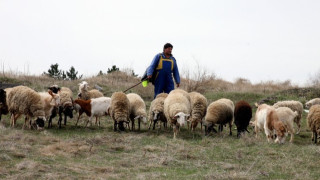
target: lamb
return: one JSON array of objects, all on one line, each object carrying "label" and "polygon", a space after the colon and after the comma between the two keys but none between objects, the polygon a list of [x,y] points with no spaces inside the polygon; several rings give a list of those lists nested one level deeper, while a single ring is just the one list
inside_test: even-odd
[{"label": "lamb", "polygon": [[294,127],[293,122],[294,124],[294,119],[298,116],[298,112],[296,111],[293,112],[290,108],[286,107],[280,107],[276,109],[276,112],[279,118],[283,123],[287,130],[290,134],[291,135],[290,142],[293,142],[294,134]]},{"label": "lamb", "polygon": [[171,125],[173,125],[174,136],[173,138],[175,139],[179,129],[180,129],[180,126],[183,126],[190,115],[191,109],[190,100],[188,93],[180,89],[176,89],[176,90],[171,91],[168,96],[164,101],[164,113],[169,123],[170,121]]},{"label": "lamb", "polygon": [[148,118],[150,122],[149,126],[149,130],[153,122],[153,131],[155,128],[155,126],[159,120],[164,123],[164,127],[166,127],[167,121],[167,120],[164,114],[164,101],[168,95],[167,93],[161,93],[156,96],[156,97],[151,103],[149,110]]},{"label": "lamb", "polygon": [[207,107],[207,112],[205,118],[205,135],[207,135],[212,131],[217,132],[214,128],[215,124],[219,124],[219,131],[220,133],[223,129],[223,125],[228,124],[229,124],[229,128],[230,130],[229,134],[232,135],[232,131],[231,131],[233,119],[234,110],[234,106],[232,101],[228,99],[223,98],[213,102]]},{"label": "lamb", "polygon": [[313,105],[320,104],[320,98],[315,98],[305,103],[306,108],[309,109],[311,109],[309,108]]},{"label": "lamb", "polygon": [[[11,89],[7,97],[8,109],[11,114],[11,126],[14,127],[16,123],[16,120],[23,114],[26,116],[25,121],[23,128],[24,128],[30,118],[35,117],[37,118],[35,122],[37,129],[42,129],[44,126],[44,121],[46,120],[45,116],[44,105],[39,94],[35,91],[25,86],[18,86]],[[32,119],[30,123],[31,125],[32,123]],[[32,128],[31,127],[29,124],[29,128]]]},{"label": "lamb", "polygon": [[245,131],[249,132],[247,129],[247,128],[252,117],[252,108],[249,104],[249,103],[243,100],[242,100],[238,102],[237,102],[235,106],[234,115],[234,122],[237,127],[237,137],[240,137],[240,135],[245,133]]},{"label": "lamb", "polygon": [[5,115],[8,114],[8,108],[6,99],[7,97],[6,91],[4,89],[0,89],[0,120],[1,122],[1,117],[3,113]]},{"label": "lamb", "polygon": [[285,142],[286,133],[286,129],[284,124],[283,123],[279,118],[274,107],[270,106],[266,104],[263,104],[259,105],[255,115],[255,127],[256,139],[258,136],[259,131],[263,129],[264,128],[265,133],[267,137],[268,142],[270,142],[274,136],[274,132],[276,133],[277,137],[275,141],[277,144],[277,142],[281,144]]},{"label": "lamb", "polygon": [[277,109],[277,108],[282,107],[287,107],[291,109],[292,111],[296,111],[298,112],[298,116],[295,118],[294,122],[297,124],[298,128],[297,133],[295,134],[299,134],[300,132],[301,126],[300,122],[302,117],[303,107],[302,103],[298,101],[293,101],[294,100],[290,101],[280,101],[274,104],[273,107]]},{"label": "lamb", "polygon": [[78,96],[79,98],[84,100],[88,100],[92,98],[104,97],[103,96],[103,95],[99,90],[93,89],[89,91],[88,88],[89,87],[87,82],[85,81],[83,81],[83,82],[79,84],[79,92]]},{"label": "lamb", "polygon": [[114,122],[114,131],[117,131],[117,126],[121,132],[125,130],[123,122],[128,123],[129,123],[130,105],[129,99],[127,97],[125,93],[121,92],[114,92],[111,97],[111,105],[109,109],[109,113]]},{"label": "lamb", "polygon": [[[87,127],[89,120],[91,124],[91,121],[92,117],[96,117],[97,118],[99,127],[100,127],[100,122],[99,118],[102,116],[108,115],[108,111],[111,103],[111,98],[107,97],[100,97],[98,98],[93,98],[88,100],[76,99],[74,102],[74,103],[79,105],[80,106],[82,111],[86,113],[89,118],[85,126],[86,127]],[[76,123],[76,125],[77,125],[79,118]]]},{"label": "lamb", "polygon": [[138,94],[132,93],[127,94],[127,96],[129,100],[130,104],[130,117],[129,115],[132,125],[131,129],[133,130],[135,129],[135,125],[134,123],[137,118],[138,122],[138,129],[140,132],[140,126],[141,120],[145,125],[147,122],[146,106],[144,101]]},{"label": "lamb", "polygon": [[[194,131],[197,126],[197,125],[200,121],[201,125],[201,131],[202,129],[202,120],[206,114],[206,112],[208,104],[206,97],[201,94],[197,92],[190,92],[189,94],[190,98],[191,108],[191,115],[190,119],[191,123],[191,130]],[[189,125],[188,126],[189,128]]]},{"label": "lamb", "polygon": [[312,132],[312,142],[313,140],[315,144],[317,143],[318,135],[320,135],[320,105],[316,104],[317,105],[312,105],[310,108],[310,110],[307,117],[307,122],[308,126]]}]

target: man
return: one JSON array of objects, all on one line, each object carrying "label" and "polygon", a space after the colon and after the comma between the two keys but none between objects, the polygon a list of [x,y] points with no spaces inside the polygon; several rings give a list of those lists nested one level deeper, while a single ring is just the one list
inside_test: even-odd
[{"label": "man", "polygon": [[[147,70],[147,77],[148,79],[152,78],[153,73],[155,75],[154,86],[155,86],[154,91],[154,98],[159,94],[163,92],[168,93],[174,89],[174,84],[172,76],[172,73],[175,80],[177,87],[179,87],[180,83],[180,78],[176,60],[172,55],[172,50],[173,46],[169,43],[165,43],[163,50],[163,53],[160,53],[155,56],[151,64]],[[153,72],[156,71],[156,73]]]}]

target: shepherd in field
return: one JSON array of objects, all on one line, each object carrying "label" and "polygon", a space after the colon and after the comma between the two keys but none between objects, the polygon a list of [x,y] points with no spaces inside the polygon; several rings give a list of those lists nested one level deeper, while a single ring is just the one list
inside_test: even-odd
[{"label": "shepherd in field", "polygon": [[148,69],[147,70],[147,77],[149,80],[153,79],[154,89],[154,98],[159,94],[164,92],[166,93],[170,93],[174,88],[174,84],[172,76],[174,77],[177,87],[179,87],[180,83],[180,78],[178,68],[176,61],[176,59],[171,55],[173,47],[170,43],[166,43],[163,48],[163,52],[158,54],[154,57],[152,62]]}]

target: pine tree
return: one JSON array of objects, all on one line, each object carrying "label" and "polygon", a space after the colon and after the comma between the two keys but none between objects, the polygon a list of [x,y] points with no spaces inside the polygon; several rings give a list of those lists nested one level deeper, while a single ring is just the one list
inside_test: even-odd
[{"label": "pine tree", "polygon": [[114,64],[110,70],[109,67],[107,72],[108,74],[116,71],[119,71],[119,68],[115,67],[117,66],[115,65]]},{"label": "pine tree", "polygon": [[82,78],[82,74],[79,78],[78,75],[77,77],[78,71],[77,72],[73,66],[71,66],[70,70],[66,72],[66,74],[68,78],[68,79],[73,80],[81,79]]},{"label": "pine tree", "polygon": [[44,74],[49,76],[50,77],[54,78],[55,79],[61,79],[62,77],[62,72],[63,71],[59,70],[58,66],[59,67],[58,63],[54,64],[53,63],[50,67],[50,69],[48,69],[48,73],[44,72]]}]

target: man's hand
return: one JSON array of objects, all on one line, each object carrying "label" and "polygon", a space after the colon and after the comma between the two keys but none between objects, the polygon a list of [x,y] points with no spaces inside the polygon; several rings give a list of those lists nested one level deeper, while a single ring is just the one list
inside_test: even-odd
[{"label": "man's hand", "polygon": [[151,79],[152,75],[148,75],[147,78],[147,79]]},{"label": "man's hand", "polygon": [[177,89],[180,85],[179,83],[175,85],[177,85]]}]

